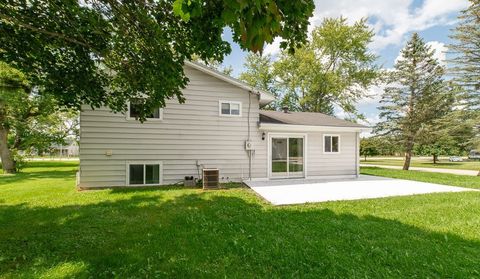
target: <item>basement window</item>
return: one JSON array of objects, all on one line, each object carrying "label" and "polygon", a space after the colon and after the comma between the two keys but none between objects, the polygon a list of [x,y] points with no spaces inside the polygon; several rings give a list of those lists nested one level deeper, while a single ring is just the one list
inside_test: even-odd
[{"label": "basement window", "polygon": [[233,101],[219,101],[219,115],[222,116],[241,116],[241,112],[242,106],[241,102]]},{"label": "basement window", "polygon": [[340,137],[337,135],[324,135],[324,153],[339,153],[340,151]]},{"label": "basement window", "polygon": [[144,163],[140,162],[127,162],[127,174],[128,178],[127,180],[129,185],[161,185],[161,166],[162,166],[161,162],[148,162]]}]

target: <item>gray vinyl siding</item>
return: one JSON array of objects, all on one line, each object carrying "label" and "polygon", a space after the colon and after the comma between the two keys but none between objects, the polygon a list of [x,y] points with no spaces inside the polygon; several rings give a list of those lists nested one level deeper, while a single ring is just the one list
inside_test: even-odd
[{"label": "gray vinyl siding", "polygon": [[[169,100],[163,111],[163,120],[148,121],[143,124],[133,120],[127,120],[126,115],[113,113],[105,108],[93,110],[85,106],[80,118],[81,124],[80,157],[80,187],[123,186],[127,184],[126,177],[126,161],[162,161],[163,184],[170,184],[182,181],[184,176],[197,176],[196,160],[206,168],[219,168],[222,181],[237,181],[248,178],[249,160],[243,144],[248,137],[248,120],[249,94],[244,90],[197,70],[188,67],[184,69],[191,82],[183,92],[186,102],[180,105],[176,100]],[[256,128],[259,118],[259,108],[258,99],[255,95],[251,95],[250,119],[251,139],[254,143],[255,153],[252,162],[252,178],[267,177],[266,159],[267,155],[266,144],[261,138],[262,133]],[[229,117],[219,116],[219,100],[242,102],[242,117]],[[104,155],[107,150],[111,150],[112,156]]]},{"label": "gray vinyl siding", "polygon": [[[356,140],[357,134],[353,132],[344,133],[334,132],[321,132],[317,133],[308,133],[307,146],[307,176],[332,176],[355,175],[357,167],[356,160],[358,158],[355,154],[356,150]],[[335,153],[325,154],[323,151],[323,142],[325,134],[332,135],[340,135],[340,153]]]}]

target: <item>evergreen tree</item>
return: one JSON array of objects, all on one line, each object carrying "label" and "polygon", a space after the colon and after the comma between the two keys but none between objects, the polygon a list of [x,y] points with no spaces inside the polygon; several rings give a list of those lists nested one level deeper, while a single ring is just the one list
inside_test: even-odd
[{"label": "evergreen tree", "polygon": [[415,32],[401,53],[401,58],[395,63],[395,69],[390,75],[389,85],[385,88],[379,109],[381,111],[380,116],[384,120],[376,125],[376,133],[390,134],[396,138],[403,147],[405,154],[404,170],[409,170],[412,153],[415,143],[421,136],[422,131],[431,130],[436,121],[446,115],[451,109],[453,101],[452,94],[443,78],[445,70],[433,56],[434,52],[421,38]]},{"label": "evergreen tree", "polygon": [[[469,127],[473,134],[477,133],[477,127],[480,127],[480,0],[470,0],[470,6],[466,9],[462,11],[459,17],[460,22],[455,29],[451,38],[457,42],[449,46],[456,56],[450,61],[452,65],[451,70],[456,80],[464,89],[464,101],[462,105],[465,108],[463,118],[469,119],[474,124]],[[475,146],[480,140],[477,134],[477,137],[470,140]],[[480,170],[478,174],[480,177]]]},{"label": "evergreen tree", "polygon": [[451,38],[457,42],[449,46],[455,55],[450,61],[453,66],[450,70],[454,74],[456,82],[460,84],[464,89],[466,94],[465,98],[467,106],[470,110],[478,110],[480,105],[480,0],[470,0],[471,4],[467,9],[462,11],[459,17],[460,22],[455,29]]}]

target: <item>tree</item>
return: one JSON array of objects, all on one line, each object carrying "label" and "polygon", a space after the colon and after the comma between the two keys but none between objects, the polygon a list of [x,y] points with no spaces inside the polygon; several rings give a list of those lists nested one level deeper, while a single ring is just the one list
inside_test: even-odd
[{"label": "tree", "polygon": [[[422,40],[418,34],[414,33],[408,43],[401,51],[401,57],[395,64],[395,70],[391,73],[389,83],[382,95],[380,110],[380,118],[384,120],[376,125],[375,129],[376,133],[393,135],[403,147],[405,153],[404,170],[409,170],[413,147],[427,125],[434,125],[433,122],[443,117],[450,111],[454,100],[452,94],[443,78],[445,70],[433,56],[433,50]],[[430,127],[431,131],[435,129]]]},{"label": "tree", "polygon": [[[278,91],[282,92],[282,96],[280,102],[280,107],[288,107],[289,110],[294,111],[307,111],[304,104],[305,97],[312,86],[312,71],[314,67],[312,65],[315,61],[315,57],[310,51],[305,48],[297,49],[294,54],[285,51],[281,53],[278,60],[274,64],[274,75],[276,76]],[[333,114],[333,106],[330,111],[330,107],[321,107],[318,111],[329,114]]]},{"label": "tree", "polygon": [[458,146],[455,140],[449,133],[448,128],[439,128],[438,125],[429,125],[425,130],[421,132],[417,142],[414,147],[415,154],[422,155],[432,156],[432,160],[434,164],[436,164],[439,156],[444,155],[451,155],[458,154],[459,150]]},{"label": "tree", "polygon": [[[480,124],[480,1],[476,0],[470,0],[470,6],[466,9],[462,11],[459,17],[459,23],[454,30],[451,37],[456,42],[448,47],[456,54],[450,62],[454,66],[449,69],[455,77],[455,81],[463,87],[465,93],[464,110],[468,118],[473,119],[475,123],[469,128],[475,135],[475,130]],[[479,142],[480,138],[473,138],[471,142]],[[480,177],[480,169],[478,174]]]},{"label": "tree", "polygon": [[63,127],[68,119],[75,119],[75,114],[67,111],[59,111],[54,100],[50,95],[46,94],[41,95],[32,90],[24,74],[5,63],[0,61],[0,156],[4,173],[15,173],[17,170],[17,150],[26,150],[29,148],[39,148],[43,146],[48,146],[54,143],[61,143],[70,131]]},{"label": "tree", "polygon": [[[256,88],[264,90],[273,94],[278,97],[277,89],[276,85],[275,76],[273,72],[273,65],[272,58],[269,54],[264,56],[259,54],[251,53],[246,56],[244,64],[245,71],[240,74],[239,79],[243,81]],[[278,107],[277,100],[268,105],[266,109],[277,109]]]},{"label": "tree", "polygon": [[245,50],[260,51],[265,43],[270,43],[277,37],[283,38],[281,47],[292,50],[305,42],[309,18],[313,14],[314,5],[312,0],[298,2],[274,0],[237,1],[223,0],[170,0],[162,1],[150,0],[140,1],[86,0],[82,1],[72,0],[8,0],[0,2],[0,59],[25,73],[29,81],[55,97],[61,105],[78,108],[85,103],[93,107],[108,106],[114,111],[125,111],[127,100],[141,100],[140,119],[159,106],[164,107],[166,99],[177,98],[180,102],[184,101],[181,90],[189,82],[183,71],[184,61],[196,53],[203,60],[211,59],[221,61],[231,50],[230,45],[221,36],[225,26],[233,30],[233,39]]},{"label": "tree", "polygon": [[207,61],[201,60],[201,58],[196,55],[192,55],[191,61],[192,61],[203,64],[215,70],[228,76],[231,76],[233,72],[233,68],[230,66],[222,66],[222,63],[218,61],[211,59],[205,60]]},{"label": "tree", "polygon": [[334,18],[324,20],[321,25],[312,31],[311,38],[303,48],[296,50],[293,54],[283,51],[280,56],[279,61],[275,63],[275,71],[284,94],[290,99],[293,94],[298,100],[298,104],[293,108],[298,110],[333,114],[334,106],[338,106],[347,113],[361,117],[354,105],[358,100],[368,97],[365,93],[369,87],[377,82],[381,76],[381,72],[375,64],[376,56],[368,50],[368,45],[372,40],[374,33],[367,25],[365,20],[360,20],[352,25],[348,24],[345,18]]},{"label": "tree", "polygon": [[470,0],[470,6],[466,9],[462,11],[459,17],[459,23],[453,31],[451,37],[456,42],[448,47],[455,55],[449,62],[453,65],[450,69],[451,73],[455,75],[455,81],[462,86],[466,93],[465,97],[467,108],[477,110],[480,105],[480,1],[476,0]]},{"label": "tree", "polygon": [[366,162],[367,160],[367,156],[374,156],[379,155],[379,151],[378,147],[379,141],[374,137],[371,137],[367,138],[362,138],[360,142],[360,155],[364,157]]}]

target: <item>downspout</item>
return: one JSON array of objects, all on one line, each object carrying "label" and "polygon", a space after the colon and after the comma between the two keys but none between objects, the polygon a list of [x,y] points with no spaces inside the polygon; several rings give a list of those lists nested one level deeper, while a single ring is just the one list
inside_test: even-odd
[{"label": "downspout", "polygon": [[[250,90],[248,93],[249,98],[248,109],[247,121],[248,127],[248,136],[247,141],[249,141],[250,143],[251,137],[251,132],[250,121],[251,103],[251,96],[252,92]],[[249,159],[249,180],[253,179],[252,178],[251,174],[252,172],[252,150],[247,150],[248,155]]]},{"label": "downspout", "polygon": [[356,176],[358,179],[359,175],[359,137],[360,133],[358,132],[356,132],[355,135],[356,135],[355,140],[355,150],[356,150],[355,154],[355,158]]}]

